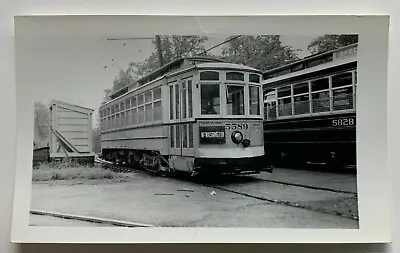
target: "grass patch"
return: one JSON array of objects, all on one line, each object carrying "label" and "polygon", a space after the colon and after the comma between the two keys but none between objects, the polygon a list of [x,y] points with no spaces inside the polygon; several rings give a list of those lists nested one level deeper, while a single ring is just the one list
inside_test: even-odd
[{"label": "grass patch", "polygon": [[84,179],[90,180],[109,179],[121,179],[128,177],[122,173],[117,173],[110,170],[105,169],[100,166],[92,165],[94,166],[89,166],[66,164],[42,164],[33,168],[32,181],[44,181],[61,180]]}]

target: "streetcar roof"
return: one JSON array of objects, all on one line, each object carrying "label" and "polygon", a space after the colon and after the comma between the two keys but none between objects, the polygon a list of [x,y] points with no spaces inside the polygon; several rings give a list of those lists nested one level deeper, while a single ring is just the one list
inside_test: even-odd
[{"label": "streetcar roof", "polygon": [[249,71],[259,73],[257,74],[262,74],[262,71],[259,70],[242,64],[238,64],[228,63],[227,62],[221,63],[210,62],[208,63],[204,63],[196,65],[196,68],[219,69],[234,69],[242,71]]},{"label": "streetcar roof", "polygon": [[228,63],[223,60],[210,57],[198,56],[192,57],[181,57],[174,60],[164,65],[163,67],[159,68],[145,76],[142,77],[126,86],[125,86],[111,94],[110,96],[113,100],[128,92],[130,90],[129,86],[136,83],[140,86],[145,84],[166,74],[170,73],[170,70],[176,68],[176,67],[181,68],[185,60],[191,62],[192,66],[196,66],[198,68],[203,68],[226,69],[235,69],[245,71],[252,71],[261,74],[263,73],[259,70],[240,64],[236,64]]},{"label": "streetcar roof", "polygon": [[[129,90],[128,86],[129,86],[136,83],[140,86],[144,84],[149,82],[149,79],[154,79],[158,77],[162,76],[168,73],[170,69],[175,68],[173,67],[181,66],[184,61],[187,60],[193,62],[195,65],[197,61],[198,62],[200,63],[207,62],[216,62],[223,63],[224,61],[219,59],[208,57],[197,56],[193,57],[181,57],[174,60],[157,69],[150,73],[136,80],[116,91],[109,96],[111,96],[115,98],[125,93]],[[120,93],[120,95],[117,94]]]},{"label": "streetcar roof", "polygon": [[335,49],[328,51],[310,55],[301,59],[296,60],[290,63],[271,69],[264,71],[263,75],[265,80],[270,78],[265,78],[267,75],[276,72],[286,69],[301,63],[310,61],[316,59],[327,57],[331,56],[331,55],[335,54],[335,52],[343,50],[347,48],[356,47],[358,46],[358,43],[354,43],[346,46]]},{"label": "streetcar roof", "polygon": [[188,60],[194,62],[196,65],[196,61],[201,62],[217,62],[222,63],[226,61],[224,61],[219,59],[208,57],[204,57],[199,56],[195,57],[181,57],[174,60],[157,69],[145,76],[137,80],[140,84],[140,82],[149,78],[153,76],[161,75],[168,70],[174,67],[179,66],[185,61],[183,60]]}]

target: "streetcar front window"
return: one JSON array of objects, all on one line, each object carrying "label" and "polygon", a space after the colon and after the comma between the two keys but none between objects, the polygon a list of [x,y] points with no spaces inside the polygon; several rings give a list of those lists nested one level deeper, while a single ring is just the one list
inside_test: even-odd
[{"label": "streetcar front window", "polygon": [[250,115],[260,115],[260,87],[252,85],[250,85],[249,88],[249,101],[250,111]]},{"label": "streetcar front window", "polygon": [[228,85],[227,88],[227,114],[230,115],[244,115],[244,86],[232,85]]},{"label": "streetcar front window", "polygon": [[220,97],[219,84],[201,84],[201,114],[206,115],[220,114]]}]

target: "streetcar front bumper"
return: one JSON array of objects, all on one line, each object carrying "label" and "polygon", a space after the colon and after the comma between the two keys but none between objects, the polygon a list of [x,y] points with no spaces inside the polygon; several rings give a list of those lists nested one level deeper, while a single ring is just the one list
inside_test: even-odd
[{"label": "streetcar front bumper", "polygon": [[266,163],[265,156],[256,156],[258,157],[234,158],[195,158],[195,166],[196,170],[201,171],[207,171],[223,173],[233,173],[237,174],[252,173],[258,173],[261,171],[272,173],[274,169]]}]

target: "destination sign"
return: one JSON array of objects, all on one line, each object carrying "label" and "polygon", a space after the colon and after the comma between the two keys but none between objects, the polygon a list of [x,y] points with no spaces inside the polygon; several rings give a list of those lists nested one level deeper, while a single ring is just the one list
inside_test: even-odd
[{"label": "destination sign", "polygon": [[200,142],[202,144],[224,144],[225,142],[225,127],[223,126],[201,126],[200,128],[199,126]]}]

